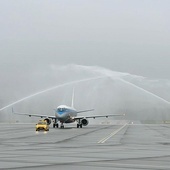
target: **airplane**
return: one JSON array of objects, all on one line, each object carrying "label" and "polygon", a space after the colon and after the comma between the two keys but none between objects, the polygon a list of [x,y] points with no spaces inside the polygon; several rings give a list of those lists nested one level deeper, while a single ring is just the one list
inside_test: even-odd
[{"label": "airplane", "polygon": [[54,109],[55,111],[55,115],[53,116],[43,115],[35,114],[23,113],[15,112],[13,108],[12,109],[12,113],[20,115],[26,115],[30,117],[33,116],[33,117],[37,117],[44,118],[44,121],[48,121],[46,122],[50,125],[52,121],[50,120],[53,120],[53,128],[59,128],[59,123],[57,122],[60,122],[60,128],[63,129],[64,127],[64,123],[70,123],[77,122],[77,128],[82,128],[82,126],[87,126],[89,123],[88,119],[91,118],[96,118],[105,117],[107,118],[111,116],[123,116],[126,114],[120,115],[122,114],[103,115],[84,116],[79,116],[76,114],[80,113],[92,111],[94,111],[94,109],[93,109],[78,111],[74,108],[74,90],[73,88],[72,101],[71,107],[66,105],[60,105],[56,108],[58,109]]}]

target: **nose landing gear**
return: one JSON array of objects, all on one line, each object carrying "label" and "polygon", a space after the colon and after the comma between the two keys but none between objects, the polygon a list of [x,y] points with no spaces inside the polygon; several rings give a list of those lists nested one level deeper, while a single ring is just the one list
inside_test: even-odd
[{"label": "nose landing gear", "polygon": [[64,129],[64,126],[62,121],[61,124],[60,128],[63,129]]}]

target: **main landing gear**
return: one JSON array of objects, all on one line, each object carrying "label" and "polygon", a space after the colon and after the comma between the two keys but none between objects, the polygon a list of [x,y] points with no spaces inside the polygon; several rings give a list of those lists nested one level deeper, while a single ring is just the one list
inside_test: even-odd
[{"label": "main landing gear", "polygon": [[[59,124],[57,123],[53,123],[53,128],[59,128]],[[63,129],[64,129],[64,126],[62,122],[61,123],[60,128]]]},{"label": "main landing gear", "polygon": [[77,128],[82,128],[82,124],[77,124]]},{"label": "main landing gear", "polygon": [[56,119],[55,119],[53,124],[53,128],[56,128],[54,127],[58,128],[59,126]]},{"label": "main landing gear", "polygon": [[77,128],[82,128],[82,124],[80,119],[78,119],[77,121],[78,125],[77,123]]},{"label": "main landing gear", "polygon": [[58,128],[58,123],[54,123],[53,126],[54,129],[55,127]]}]

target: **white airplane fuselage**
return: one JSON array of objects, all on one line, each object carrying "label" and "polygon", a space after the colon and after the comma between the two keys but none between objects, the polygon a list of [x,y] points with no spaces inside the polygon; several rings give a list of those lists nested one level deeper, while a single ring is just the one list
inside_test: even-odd
[{"label": "white airplane fuselage", "polygon": [[60,107],[59,105],[55,111],[55,116],[57,120],[63,123],[70,123],[75,122],[74,117],[78,116],[77,115],[77,112],[74,108],[66,106],[67,105],[60,105]]}]

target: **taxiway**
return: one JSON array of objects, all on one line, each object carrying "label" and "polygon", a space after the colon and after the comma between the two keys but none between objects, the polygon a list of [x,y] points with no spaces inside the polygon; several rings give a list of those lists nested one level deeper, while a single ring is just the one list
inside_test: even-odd
[{"label": "taxiway", "polygon": [[170,125],[166,124],[140,124],[139,122],[132,124],[129,122],[125,122],[121,124],[107,125],[89,125],[81,129],[76,128],[75,124],[65,125],[65,129],[56,129],[50,128],[50,132],[35,132],[35,124],[0,124],[0,169],[19,169],[26,170],[33,169],[37,170],[54,169],[67,170],[65,169],[73,170],[84,169],[93,170],[111,170],[115,169],[124,170],[140,169],[145,170],[166,170],[170,170]]}]

